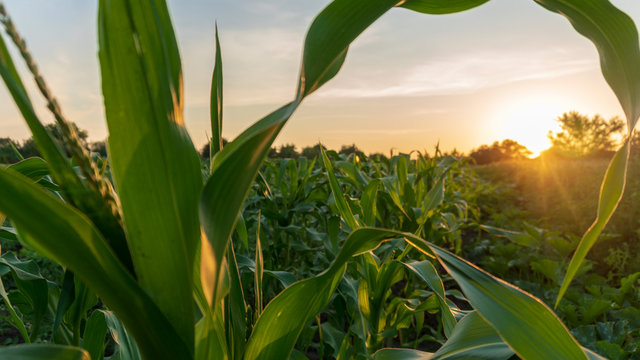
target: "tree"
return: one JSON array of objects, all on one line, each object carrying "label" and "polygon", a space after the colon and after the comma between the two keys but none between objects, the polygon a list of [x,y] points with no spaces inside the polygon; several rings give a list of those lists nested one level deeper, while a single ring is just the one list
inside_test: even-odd
[{"label": "tree", "polygon": [[483,145],[476,149],[474,149],[470,152],[469,156],[475,160],[476,164],[488,164],[494,162],[509,160],[520,160],[528,158],[532,153],[523,145],[511,139],[505,139],[501,142],[496,141],[491,145]]},{"label": "tree", "polygon": [[321,152],[321,148],[327,149],[320,144],[315,144],[317,145],[304,147],[301,152],[301,156],[303,156],[309,159],[313,159],[319,156]]},{"label": "tree", "polygon": [[350,144],[352,145],[342,145],[341,150],[340,148],[339,154],[347,154],[345,155],[355,154],[361,156],[363,156],[363,152],[354,144]]},{"label": "tree", "polygon": [[597,114],[591,118],[574,111],[562,115],[556,119],[560,124],[561,128],[560,132],[554,133],[550,131],[547,137],[551,140],[552,146],[550,153],[553,153],[568,157],[595,156],[609,153],[614,150],[618,144],[615,135],[620,135],[625,128],[625,122],[618,117],[614,117],[607,121],[601,116]]},{"label": "tree", "polygon": [[289,143],[281,146],[278,152],[277,157],[282,158],[297,158],[299,155],[294,144]]}]

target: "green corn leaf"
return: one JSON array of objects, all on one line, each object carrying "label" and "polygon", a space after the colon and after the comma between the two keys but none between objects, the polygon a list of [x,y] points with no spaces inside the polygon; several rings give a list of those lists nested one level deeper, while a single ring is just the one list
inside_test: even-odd
[{"label": "green corn leaf", "polygon": [[427,14],[448,14],[467,10],[482,5],[490,0],[405,0],[400,2],[397,6],[403,7],[408,9]]},{"label": "green corn leaf", "polygon": [[362,193],[361,199],[361,203],[363,210],[363,222],[368,226],[375,226],[375,222],[377,213],[377,199],[378,189],[383,187],[382,182],[377,179],[372,179],[365,188]]},{"label": "green corn leaf", "polygon": [[233,249],[233,244],[230,243],[227,255],[227,259],[229,266],[229,295],[228,300],[225,304],[227,307],[227,326],[231,328],[228,332],[227,337],[231,342],[230,348],[232,349],[234,358],[241,359],[244,352],[244,348],[246,343],[247,315],[247,306],[244,296],[244,292],[240,276],[240,272],[237,263],[235,253]]},{"label": "green corn leaf", "polygon": [[89,354],[81,348],[69,346],[48,344],[29,344],[27,345],[19,345],[0,348],[0,358],[5,359],[36,360],[92,360]]},{"label": "green corn leaf", "polygon": [[210,111],[212,135],[210,153],[211,158],[222,149],[222,136],[223,114],[223,85],[222,62],[220,45],[219,41],[217,24],[216,23],[215,36],[216,44],[215,42],[216,52],[214,69],[212,79],[211,90]]},{"label": "green corn leaf", "polygon": [[520,357],[530,360],[541,359],[586,359],[586,356],[568,330],[551,310],[539,300],[527,293],[494,277],[464,260],[444,250],[433,245],[428,245],[433,252],[437,254],[442,264],[456,281],[471,304],[481,314]]},{"label": "green corn leaf", "polygon": [[5,304],[5,306],[10,316],[10,321],[13,326],[17,329],[25,342],[26,343],[30,343],[31,341],[23,321],[20,318],[14,308],[10,300],[2,282],[1,275],[0,277],[0,294]]},{"label": "green corn leaf", "polygon": [[99,2],[99,52],[106,117],[109,133],[108,143],[112,173],[121,203],[131,252],[138,280],[173,325],[185,344],[193,348],[193,327],[195,323],[193,300],[192,266],[200,235],[197,212],[197,203],[202,183],[199,157],[184,127],[180,58],[167,7],[164,0],[136,2],[122,0],[106,1]]},{"label": "green corn leaf", "polygon": [[321,153],[322,159],[326,169],[330,187],[336,201],[336,205],[342,217],[349,227],[354,230],[360,227],[359,223],[352,213],[351,209],[345,199],[339,184],[335,176],[335,173],[332,164],[321,146]]},{"label": "green corn leaf", "polygon": [[[105,304],[115,311],[143,346],[143,351],[149,358],[161,358],[167,356],[178,358],[187,358],[190,351],[171,325],[122,264],[118,260],[89,219],[45,190],[34,184],[27,178],[9,169],[0,169],[0,210],[11,218],[16,227],[29,238],[28,243],[33,249],[68,268],[87,284],[102,299]],[[64,248],[59,247],[61,242],[65,243]]]},{"label": "green corn leaf", "polygon": [[254,277],[255,295],[255,307],[256,317],[259,317],[263,310],[263,283],[264,265],[263,256],[260,237],[260,211],[258,217],[258,223],[256,233],[255,266]]},{"label": "green corn leaf", "polygon": [[92,360],[102,360],[104,356],[105,345],[104,341],[108,328],[104,312],[96,310],[91,315],[87,321],[83,336],[82,347],[89,352]]},{"label": "green corn leaf", "polygon": [[630,17],[618,9],[607,0],[534,0],[539,4],[551,11],[556,12],[566,17],[571,23],[575,30],[592,41],[599,53],[601,69],[605,79],[616,95],[626,116],[629,134],[633,129],[640,115],[640,48],[636,26]]},{"label": "green corn leaf", "polygon": [[396,233],[373,229],[361,229],[351,233],[345,241],[343,246],[330,268],[318,276],[297,282],[284,290],[267,305],[255,326],[248,342],[245,354],[245,360],[251,360],[255,359],[268,360],[285,359],[289,357],[299,335],[305,325],[319,312],[325,307],[343,275],[346,268],[345,264],[351,257],[371,250],[378,246],[382,241],[395,237]]},{"label": "green corn leaf", "polygon": [[33,311],[31,332],[30,337],[31,341],[35,340],[38,335],[41,322],[47,310],[49,294],[47,280],[41,275],[37,264],[33,261],[22,261],[17,258],[14,253],[5,253],[0,259],[0,270],[4,267],[8,267],[17,286],[19,291],[29,299]]},{"label": "green corn leaf", "polygon": [[115,343],[115,347],[114,360],[141,360],[142,358],[136,342],[130,335],[120,320],[110,311],[96,310],[102,312],[103,312],[108,328],[110,334]]},{"label": "green corn leaf", "polygon": [[65,314],[71,307],[75,299],[75,295],[74,276],[72,272],[66,269],[64,273],[63,280],[61,285],[60,294],[58,298],[58,302],[56,308],[56,312],[52,330],[54,334],[62,322],[63,318]]},{"label": "green corn leaf", "polygon": [[50,171],[48,165],[42,158],[37,157],[33,157],[21,161],[8,167],[13,170],[18,172],[30,178],[35,182],[37,182],[45,176],[49,175]]},{"label": "green corn leaf", "polygon": [[405,349],[385,348],[387,349],[382,349],[373,354],[373,360],[427,360],[432,359],[433,354],[417,350],[411,349]]},{"label": "green corn leaf", "polygon": [[[626,116],[629,139],[640,115],[640,48],[637,29],[631,18],[606,0],[534,0],[549,10],[563,15],[570,21],[575,30],[592,41],[599,53],[601,69],[605,79],[616,95]],[[597,216],[594,222],[584,235],[569,266],[556,301],[557,306],[588,252],[593,245],[616,208],[622,196],[626,179],[626,170],[629,153],[628,139],[612,159],[602,184]]]},{"label": "green corn leaf", "polygon": [[[298,90],[295,100],[276,110],[254,124],[237,137],[212,159],[211,171],[212,175],[205,185],[200,202],[200,222],[209,245],[201,245],[201,269],[209,269],[201,272],[202,286],[208,301],[212,303],[219,298],[221,277],[220,273],[226,249],[239,212],[262,162],[275,138],[301,102],[303,98],[329,80],[337,73],[345,58],[347,49],[351,42],[374,21],[393,6],[395,1],[383,0],[370,1],[360,0],[338,0],[333,2],[316,17],[307,34]],[[219,211],[218,204],[225,204],[225,211]]]},{"label": "green corn leaf", "polygon": [[481,225],[480,228],[496,236],[503,237],[513,242],[522,246],[531,247],[536,247],[540,246],[540,241],[536,238],[527,232],[518,232],[494,227],[486,225]]},{"label": "green corn leaf", "polygon": [[227,340],[225,336],[225,325],[223,319],[221,307],[217,307],[216,313],[208,312],[197,322],[195,329],[195,359],[220,360],[225,360],[229,359]]},{"label": "green corn leaf", "polygon": [[451,310],[447,304],[444,287],[441,279],[432,263],[426,259],[425,261],[406,263],[403,264],[421,278],[434,292],[438,298],[438,302],[440,307],[444,331],[446,336],[449,338],[456,325],[456,320]]},{"label": "green corn leaf", "polygon": [[504,343],[502,339],[492,327],[475,311],[465,316],[457,325],[449,339],[434,355],[432,359],[483,359],[506,360],[513,356],[513,351]]}]

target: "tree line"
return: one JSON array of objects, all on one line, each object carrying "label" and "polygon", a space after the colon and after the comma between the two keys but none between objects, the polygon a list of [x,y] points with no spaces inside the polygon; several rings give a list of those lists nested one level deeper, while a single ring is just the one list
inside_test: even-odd
[{"label": "tree line", "polygon": [[[549,149],[542,152],[541,156],[547,158],[587,158],[610,157],[622,141],[626,123],[617,116],[607,120],[598,114],[592,117],[571,110],[557,118],[561,130],[555,133],[550,131],[548,135],[552,145]],[[489,145],[482,145],[471,150],[467,155],[461,154],[454,150],[453,155],[470,157],[475,163],[480,165],[503,161],[528,159],[533,153],[523,145],[512,139],[505,139],[501,141],[496,141]],[[0,163],[15,163],[22,157],[26,158],[40,155],[32,138],[19,142],[3,136],[0,140]],[[320,144],[303,147],[299,152],[294,144],[290,143],[271,148],[268,156],[274,158],[297,158],[302,156],[308,158],[314,158],[320,154]],[[78,128],[76,124],[71,123],[84,146],[90,151],[103,157],[107,157],[107,149],[105,141],[88,142],[88,131]],[[44,126],[60,144],[64,148],[61,132],[58,124],[48,124]],[[366,156],[355,144],[342,146],[338,152],[342,154],[357,154],[361,156]],[[632,151],[640,151],[640,135],[635,132],[632,141]],[[205,144],[199,151],[202,158],[208,158],[210,153],[209,144]],[[384,154],[376,153],[368,156],[385,156]],[[223,138],[223,145],[227,145],[227,140]]]}]

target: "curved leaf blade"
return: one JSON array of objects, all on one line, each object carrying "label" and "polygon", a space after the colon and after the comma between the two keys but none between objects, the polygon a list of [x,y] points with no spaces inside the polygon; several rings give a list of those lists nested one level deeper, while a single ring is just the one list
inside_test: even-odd
[{"label": "curved leaf blade", "polygon": [[60,345],[46,344],[25,344],[0,348],[0,358],[7,359],[36,360],[91,360],[89,353],[82,349],[77,347]]},{"label": "curved leaf blade", "polygon": [[175,37],[166,4],[163,0],[136,2],[121,0],[103,1],[99,5],[99,52],[106,117],[109,131],[108,143],[113,175],[121,202],[129,246],[139,282],[170,320],[186,344],[192,349],[194,341],[193,328],[195,323],[193,297],[192,269],[199,238],[197,203],[202,184],[199,157],[184,127],[183,113],[181,65]]},{"label": "curved leaf blade", "polygon": [[[149,358],[161,358],[167,356],[184,359],[190,353],[189,349],[163,314],[117,258],[88,218],[53,195],[35,184],[29,179],[11,170],[0,168],[0,210],[11,218],[17,229],[29,237],[29,246],[43,255],[69,268],[99,296],[107,306],[114,310],[135,336],[139,343],[144,345],[143,351]],[[61,248],[60,243],[66,244]]]}]

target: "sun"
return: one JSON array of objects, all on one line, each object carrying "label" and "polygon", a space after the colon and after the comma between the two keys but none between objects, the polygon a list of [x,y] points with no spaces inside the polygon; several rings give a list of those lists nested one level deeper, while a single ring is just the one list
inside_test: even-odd
[{"label": "sun", "polygon": [[494,125],[491,130],[496,135],[492,135],[498,140],[507,139],[512,139],[525,146],[533,153],[531,157],[536,157],[543,151],[549,148],[551,144],[547,136],[550,131],[557,131],[559,128],[555,119],[562,114],[566,110],[566,106],[561,105],[560,100],[544,96],[531,96],[513,99],[507,102],[503,102],[493,115],[491,121]]}]

